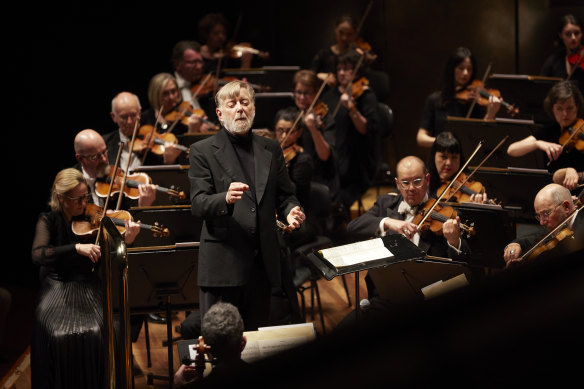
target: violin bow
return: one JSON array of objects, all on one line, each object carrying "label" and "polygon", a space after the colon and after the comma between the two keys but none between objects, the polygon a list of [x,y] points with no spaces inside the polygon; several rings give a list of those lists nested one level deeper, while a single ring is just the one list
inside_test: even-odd
[{"label": "violin bow", "polygon": [[[566,140],[561,146],[563,151],[565,146],[569,143],[574,136],[577,135],[584,125],[584,121],[583,123],[582,123],[576,129],[572,129],[572,133],[570,135]],[[554,161],[550,160],[546,163],[546,166],[548,166]]]},{"label": "violin bow", "polygon": [[566,78],[566,80],[569,80],[582,61],[582,60],[584,56],[584,47],[583,47],[580,52],[580,55],[578,60],[573,66],[571,65],[570,71]]},{"label": "violin bow", "polygon": [[368,5],[360,21],[355,33],[355,39],[357,38],[363,25],[365,20],[369,13],[371,9],[373,4],[373,0],[371,0]]},{"label": "violin bow", "polygon": [[[154,138],[154,134],[157,126],[160,121],[160,117],[162,113],[162,108],[160,108],[157,115],[154,126],[152,131],[148,137],[148,139],[144,139],[145,143],[148,145],[144,150],[143,155],[141,160],[141,164],[143,165],[147,154],[149,150]],[[134,150],[133,149],[134,138],[137,126],[137,122],[135,127],[132,140],[132,144],[130,150]],[[128,160],[128,165],[130,161],[132,156],[133,156],[133,152],[132,152]]]},{"label": "violin bow", "polygon": [[210,79],[212,74],[210,73],[208,73],[203,80],[199,85],[199,86],[194,93],[193,92],[192,99],[198,98],[197,97],[200,92],[200,91],[206,84]]},{"label": "violin bow", "polygon": [[[352,83],[358,70],[362,63],[364,58],[364,53],[359,49],[355,49],[360,55],[360,57],[353,71],[353,74],[352,79],[348,86],[346,91],[349,95],[351,98],[351,89]],[[341,103],[341,99],[339,97],[339,100],[332,114],[333,119],[335,117],[340,107]]]},{"label": "violin bow", "polygon": [[482,139],[477,146],[472,154],[461,169],[460,169],[456,175],[451,181],[447,187],[438,198],[419,223],[418,222],[417,228],[419,228],[432,213],[434,208],[436,207],[443,197],[458,178],[462,172],[467,166],[472,159],[476,154],[481,147],[484,142]]},{"label": "violin bow", "polygon": [[[122,183],[120,187],[120,193],[118,197],[118,201],[116,207],[116,211],[120,209],[123,195],[123,191],[125,186],[127,174],[128,174],[133,155],[133,149],[135,141],[137,131],[138,127],[138,120],[137,120],[134,128],[130,144],[126,169],[123,174]],[[154,133],[155,129],[152,132],[152,138]],[[145,157],[143,157],[142,164],[143,162]],[[146,154],[147,149],[144,153]]]},{"label": "violin bow", "polygon": [[491,156],[509,137],[507,134],[497,145],[473,170],[459,186],[456,190],[454,190],[450,196],[446,199],[447,203],[452,197],[472,176]]},{"label": "violin bow", "polygon": [[326,80],[331,74],[330,72],[322,83],[317,93],[310,106],[309,106],[307,110],[301,110],[298,115],[293,125],[284,138],[280,143],[281,147],[288,138],[288,136],[296,130],[296,127],[301,118],[303,117],[305,112],[311,112],[314,107],[318,99],[322,93],[326,84]]},{"label": "violin bow", "polygon": [[[477,102],[480,95],[477,90],[475,97],[475,98],[471,104],[467,113],[465,117],[466,118],[468,119]],[[492,62],[490,62],[483,76],[482,83],[484,87],[485,83],[487,77],[491,70],[492,64]]]}]

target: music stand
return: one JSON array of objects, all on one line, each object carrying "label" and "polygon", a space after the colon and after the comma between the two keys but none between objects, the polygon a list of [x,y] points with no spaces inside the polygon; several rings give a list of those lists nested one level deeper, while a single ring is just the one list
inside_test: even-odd
[{"label": "music stand", "polygon": [[359,272],[389,265],[395,263],[416,259],[421,259],[425,257],[425,253],[418,247],[404,236],[400,234],[392,234],[382,238],[383,244],[394,256],[369,261],[351,265],[340,269],[330,265],[319,250],[312,253],[307,256],[308,259],[322,276],[329,281],[338,276],[355,272],[356,318],[358,322],[360,318],[359,289]]},{"label": "music stand", "polygon": [[199,289],[197,283],[198,249],[199,242],[192,242],[173,246],[151,249],[143,247],[128,248],[128,267],[129,301],[131,314],[140,314],[158,312],[166,312],[168,360],[168,377],[149,374],[148,379],[149,385],[153,379],[168,380],[172,389],[174,372],[173,365],[172,334],[172,310],[188,310],[198,308],[199,296]]},{"label": "music stand", "polygon": [[[551,87],[556,83],[562,80],[561,78],[536,76],[532,75],[502,74],[492,74],[487,81],[487,87],[499,90],[505,101],[516,105],[520,112],[519,118],[526,118],[533,119],[541,114],[543,110],[543,102]],[[501,111],[504,111],[503,106]]]},{"label": "music stand", "polygon": [[168,205],[166,206],[132,207],[128,209],[134,220],[139,220],[143,223],[153,225],[157,223],[162,227],[168,228],[169,232],[169,237],[162,236],[156,237],[148,231],[141,231],[136,237],[133,245],[137,247],[160,246],[172,245],[181,242],[199,242],[203,221],[201,218],[196,217],[192,214],[190,205]]},{"label": "music stand", "polygon": [[151,204],[154,206],[159,205],[169,205],[190,204],[190,182],[188,178],[188,173],[189,165],[184,165],[175,164],[173,165],[151,165],[141,166],[133,169],[131,173],[138,173],[142,172],[150,176],[152,183],[162,187],[175,189],[175,190],[184,192],[186,197],[182,200],[176,197],[168,195],[164,193],[157,193],[155,201]]},{"label": "music stand", "polygon": [[294,100],[292,92],[271,92],[269,93],[257,93],[255,96],[256,115],[254,121],[253,128],[265,128],[273,130],[274,120],[277,111],[294,105]]},{"label": "music stand", "polygon": [[446,129],[454,133],[460,141],[464,156],[468,158],[475,150],[480,141],[485,141],[474,157],[477,165],[480,161],[484,160],[506,135],[510,137],[489,157],[484,166],[506,168],[510,166],[524,168],[532,168],[545,169],[546,165],[546,161],[543,153],[532,152],[520,157],[512,157],[507,154],[507,149],[510,144],[523,139],[533,134],[536,128],[541,127],[532,121],[507,119],[498,119],[494,121],[487,121],[479,119],[470,119],[447,116]]},{"label": "music stand", "polygon": [[252,84],[256,84],[260,86],[269,87],[269,92],[289,92],[292,87],[292,83],[294,75],[301,68],[298,66],[265,66],[261,68],[247,69],[225,69],[224,71],[225,75],[232,76],[239,78],[245,78]]}]

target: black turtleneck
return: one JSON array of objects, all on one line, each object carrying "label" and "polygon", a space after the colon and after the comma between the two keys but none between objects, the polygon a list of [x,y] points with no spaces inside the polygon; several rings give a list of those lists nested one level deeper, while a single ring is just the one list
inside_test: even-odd
[{"label": "black turtleneck", "polygon": [[236,135],[226,130],[225,130],[232,144],[240,162],[247,180],[246,184],[250,187],[250,192],[255,200],[255,166],[253,150],[253,144],[252,139],[253,135],[251,131],[248,132],[242,135]]}]

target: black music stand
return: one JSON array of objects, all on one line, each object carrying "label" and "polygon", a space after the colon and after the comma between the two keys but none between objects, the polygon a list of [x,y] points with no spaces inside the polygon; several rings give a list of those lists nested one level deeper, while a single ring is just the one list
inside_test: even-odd
[{"label": "black music stand", "polygon": [[198,249],[198,242],[172,246],[167,248],[152,250],[142,247],[128,249],[128,267],[129,301],[131,313],[136,314],[159,312],[166,312],[168,360],[168,377],[148,374],[148,384],[151,385],[153,379],[168,380],[170,389],[172,388],[174,372],[172,343],[172,310],[190,310],[198,308],[199,296],[199,289],[197,283]]},{"label": "black music stand", "polygon": [[185,193],[185,199],[180,199],[176,197],[168,195],[164,193],[157,193],[155,201],[151,204],[154,206],[159,205],[171,205],[190,204],[190,182],[188,178],[189,165],[149,165],[143,166],[133,169],[131,173],[137,173],[142,172],[150,176],[152,183],[167,188],[171,188]]},{"label": "black music stand", "polygon": [[546,185],[553,182],[551,174],[546,170],[535,170],[512,168],[505,169],[485,168],[479,168],[473,175],[473,179],[482,183],[487,189],[487,193],[490,198],[495,198],[500,201],[504,209],[508,212],[515,223],[519,221],[526,221],[533,222],[534,209],[533,208],[533,201],[537,192]]},{"label": "black music stand", "polygon": [[306,256],[319,273],[326,279],[330,281],[337,276],[351,273],[355,273],[355,281],[356,317],[357,323],[360,319],[359,286],[359,272],[389,265],[396,263],[417,259],[421,260],[425,257],[425,253],[418,247],[404,236],[400,234],[392,234],[382,238],[383,244],[393,255],[392,257],[383,258],[356,264],[340,269],[331,266],[318,250]]},{"label": "black music stand", "polygon": [[[551,87],[556,83],[562,80],[561,78],[536,76],[532,75],[502,74],[492,74],[488,79],[486,83],[486,88],[493,88],[499,90],[505,101],[515,105],[520,111],[518,118],[535,119],[541,115],[543,111],[543,102]],[[504,111],[504,107],[502,107],[500,112]]]},{"label": "black music stand", "polygon": [[271,92],[267,93],[257,93],[255,96],[256,115],[254,120],[253,129],[260,129],[265,128],[268,129],[273,130],[275,116],[278,110],[293,106],[294,106],[294,100],[292,92]]},{"label": "black music stand", "polygon": [[505,264],[503,257],[503,253],[504,247],[512,241],[516,236],[516,229],[514,224],[509,216],[509,212],[502,207],[493,205],[469,203],[464,202],[462,203],[444,203],[455,209],[458,215],[465,224],[472,222],[475,234],[465,238],[469,245],[472,253],[472,265],[483,266],[487,268],[503,268]]},{"label": "black music stand", "polygon": [[479,119],[469,119],[449,116],[447,119],[446,128],[457,136],[461,143],[463,154],[467,159],[474,152],[480,141],[485,141],[473,159],[473,164],[477,165],[486,158],[505,136],[510,136],[489,158],[483,166],[505,168],[510,167],[546,169],[546,160],[543,153],[530,153],[520,157],[512,157],[507,154],[507,149],[510,144],[530,136],[540,126],[532,121],[505,119],[500,119],[493,121],[486,121]]},{"label": "black music stand", "polygon": [[294,75],[301,68],[298,66],[265,66],[261,68],[245,69],[225,69],[223,73],[227,76],[233,76],[241,79],[246,78],[248,82],[262,86],[269,87],[269,91],[264,92],[290,92]]},{"label": "black music stand", "polygon": [[170,205],[168,206],[132,207],[128,209],[134,220],[139,220],[143,223],[153,225],[156,223],[163,227],[168,228],[169,232],[169,237],[161,236],[155,237],[150,231],[142,231],[135,237],[134,246],[139,247],[159,246],[172,245],[181,242],[199,242],[203,221],[201,218],[196,217],[192,214],[190,205]]}]

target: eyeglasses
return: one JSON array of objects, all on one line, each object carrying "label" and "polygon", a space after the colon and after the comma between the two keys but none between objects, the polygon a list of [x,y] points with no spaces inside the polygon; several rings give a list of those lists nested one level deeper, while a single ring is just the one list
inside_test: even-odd
[{"label": "eyeglasses", "polygon": [[91,196],[90,194],[86,194],[81,196],[75,197],[71,197],[67,195],[63,195],[63,196],[72,201],[76,202],[81,203],[84,201],[88,202],[91,198]]},{"label": "eyeglasses", "polygon": [[561,205],[563,203],[559,203],[550,210],[542,212],[543,213],[537,214],[535,215],[535,219],[539,222],[541,222],[543,220],[549,220],[549,216],[555,211],[557,207]]},{"label": "eyeglasses", "polygon": [[399,180],[398,182],[402,189],[408,189],[412,183],[414,188],[420,188],[423,186],[424,180],[423,178],[416,178],[416,179],[409,181],[411,180]]},{"label": "eyeglasses", "polygon": [[308,96],[313,95],[316,93],[312,91],[295,91],[293,92],[295,96]]},{"label": "eyeglasses", "polygon": [[95,154],[89,155],[81,155],[82,158],[85,158],[89,160],[94,162],[106,155],[107,151],[108,151],[107,148],[103,151]]}]

